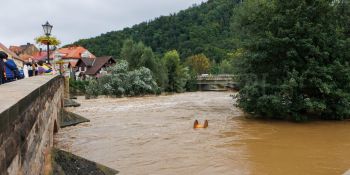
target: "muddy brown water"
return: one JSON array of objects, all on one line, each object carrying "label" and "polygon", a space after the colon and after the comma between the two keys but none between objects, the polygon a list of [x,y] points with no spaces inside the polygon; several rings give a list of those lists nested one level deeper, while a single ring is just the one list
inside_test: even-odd
[{"label": "muddy brown water", "polygon": [[[212,175],[216,174],[239,175],[251,174],[264,175],[325,175],[342,174],[350,168],[350,122],[328,122],[320,121],[301,124],[278,121],[264,121],[247,119],[241,111],[233,106],[233,101],[229,92],[195,92],[166,96],[133,98],[113,99],[107,98],[90,100],[78,99],[82,107],[69,109],[88,118],[92,122],[73,127],[61,129],[55,137],[56,146],[88,159],[95,161],[120,171],[120,174],[147,174],[158,175],[199,174]],[[196,118],[200,121],[209,120],[209,129],[192,129],[193,123]]]}]

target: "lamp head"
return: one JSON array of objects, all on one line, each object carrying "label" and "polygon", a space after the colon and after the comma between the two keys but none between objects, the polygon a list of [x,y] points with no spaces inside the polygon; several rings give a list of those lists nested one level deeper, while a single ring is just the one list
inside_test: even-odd
[{"label": "lamp head", "polygon": [[44,25],[42,25],[44,32],[46,36],[50,36],[51,34],[51,33],[53,26],[49,24],[48,20]]}]

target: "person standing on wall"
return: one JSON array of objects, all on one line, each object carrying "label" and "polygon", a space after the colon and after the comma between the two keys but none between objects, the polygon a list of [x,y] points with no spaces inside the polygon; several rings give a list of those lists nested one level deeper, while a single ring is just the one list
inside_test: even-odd
[{"label": "person standing on wall", "polygon": [[0,51],[0,52],[0,84],[4,84],[6,81],[5,65],[4,61],[2,60],[5,59],[9,56],[5,53],[6,52]]}]

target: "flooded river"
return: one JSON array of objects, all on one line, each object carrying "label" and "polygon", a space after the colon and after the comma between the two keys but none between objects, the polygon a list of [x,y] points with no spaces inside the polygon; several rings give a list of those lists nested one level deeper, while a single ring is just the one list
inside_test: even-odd
[{"label": "flooded river", "polygon": [[[150,174],[155,175],[198,175],[202,174],[209,175],[243,175],[247,174],[258,175],[325,175],[342,174],[350,168],[350,122],[313,122],[301,124],[277,121],[263,121],[246,119],[241,111],[233,106],[233,102],[229,92],[196,92],[167,96],[135,98],[86,100],[82,98],[78,100],[83,106],[69,110],[89,118],[91,122],[72,127],[61,129],[55,137],[56,146],[88,159],[98,162],[120,171],[122,175]],[[209,120],[209,129],[192,129],[195,118],[200,121]]]}]

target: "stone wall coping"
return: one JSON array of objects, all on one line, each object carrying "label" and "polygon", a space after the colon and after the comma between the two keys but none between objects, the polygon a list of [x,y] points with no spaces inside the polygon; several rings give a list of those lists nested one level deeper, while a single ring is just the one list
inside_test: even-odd
[{"label": "stone wall coping", "polygon": [[58,75],[44,75],[42,76],[37,76],[8,83],[0,85],[0,133],[13,121],[23,112],[24,112],[31,103],[32,102],[47,90],[50,85],[56,80],[62,76]]}]

